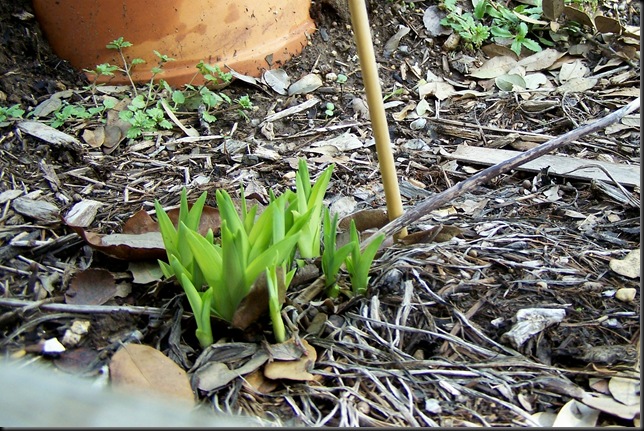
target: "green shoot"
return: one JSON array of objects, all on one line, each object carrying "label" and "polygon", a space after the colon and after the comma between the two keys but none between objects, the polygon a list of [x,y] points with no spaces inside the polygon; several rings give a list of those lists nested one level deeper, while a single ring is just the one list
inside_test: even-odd
[{"label": "green shoot", "polygon": [[353,294],[365,294],[368,286],[370,267],[381,243],[384,241],[385,237],[383,234],[376,238],[365,248],[364,252],[360,253],[360,239],[355,225],[355,221],[351,220],[350,232],[351,242],[355,245],[345,261],[346,266],[349,273],[352,287]]},{"label": "green shoot", "polygon": [[359,247],[359,245],[352,241],[336,250],[336,237],[338,218],[337,212],[331,220],[328,208],[324,208],[324,221],[323,225],[324,235],[324,250],[322,254],[321,263],[322,268],[325,279],[325,286],[328,296],[333,298],[337,297],[339,290],[336,283],[338,274],[340,269],[348,255],[352,252],[355,247]]},{"label": "green shoot", "polygon": [[323,172],[312,187],[307,165],[304,159],[300,159],[296,176],[296,192],[295,196],[296,208],[293,212],[294,220],[301,219],[308,210],[312,212],[302,230],[298,246],[299,251],[302,258],[315,258],[320,256],[320,242],[322,211],[322,202],[328,186],[334,166],[333,164],[323,171]]},{"label": "green shoot", "polygon": [[4,125],[5,121],[12,119],[21,119],[25,112],[18,104],[16,104],[9,107],[0,106],[0,126]]}]

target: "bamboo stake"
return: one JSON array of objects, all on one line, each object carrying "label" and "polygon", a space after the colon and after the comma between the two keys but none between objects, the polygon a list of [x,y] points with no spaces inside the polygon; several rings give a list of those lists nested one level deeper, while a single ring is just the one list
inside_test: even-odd
[{"label": "bamboo stake", "polygon": [[[389,220],[392,221],[403,214],[403,211],[389,133],[375,57],[366,7],[364,0],[348,0],[353,30],[354,30],[360,64],[367,97],[367,101],[376,145],[377,156],[385,193],[386,203]],[[397,237],[401,238],[407,235],[406,227],[398,232]]]}]

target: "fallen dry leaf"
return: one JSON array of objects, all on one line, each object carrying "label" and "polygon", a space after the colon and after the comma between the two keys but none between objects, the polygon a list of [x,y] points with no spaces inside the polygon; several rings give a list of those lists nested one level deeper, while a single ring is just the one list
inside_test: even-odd
[{"label": "fallen dry leaf", "polygon": [[257,370],[244,377],[243,386],[248,390],[262,394],[266,394],[270,393],[275,390],[278,386],[277,382],[270,380],[266,378],[261,370]]},{"label": "fallen dry leaf", "polygon": [[115,280],[113,274],[107,270],[101,269],[90,268],[83,271],[76,273],[71,281],[70,286],[65,293],[65,301],[69,304],[92,305],[102,305],[115,296],[117,292]]},{"label": "fallen dry leaf", "polygon": [[355,220],[356,228],[359,232],[374,228],[379,229],[389,222],[388,216],[386,210],[382,209],[365,209],[348,215],[339,220],[338,228],[342,230],[349,230],[351,220]]},{"label": "fallen dry leaf", "polygon": [[[231,323],[233,327],[245,330],[260,317],[267,312],[269,308],[268,303],[269,298],[266,278],[266,274],[262,273],[258,279],[253,284],[247,296],[244,297],[234,314]],[[286,294],[286,287],[283,282],[283,272],[281,267],[276,268],[278,276],[278,296],[280,304],[283,304]]]},{"label": "fallen dry leaf", "polygon": [[301,381],[306,381],[311,380],[315,377],[309,372],[312,368],[317,358],[317,351],[305,340],[301,340],[301,343],[307,348],[307,355],[302,355],[299,359],[292,361],[274,361],[266,365],[264,371],[264,376],[272,380],[281,379],[285,379]]},{"label": "fallen dry leaf", "polygon": [[101,235],[93,232],[85,231],[82,227],[71,226],[69,227],[85,240],[91,247],[117,259],[127,260],[131,261],[165,259],[167,255],[160,232],[150,232],[142,234],[123,234]]},{"label": "fallen dry leaf", "polygon": [[621,403],[628,406],[640,404],[640,381],[634,379],[619,377],[612,377],[608,384],[609,391],[614,398]]},{"label": "fallen dry leaf", "polygon": [[564,427],[595,427],[600,412],[581,403],[574,399],[570,399],[560,410],[552,425],[553,428]]},{"label": "fallen dry leaf", "polygon": [[146,284],[161,280],[163,278],[163,274],[159,264],[155,261],[140,261],[136,262],[130,262],[128,266],[128,270],[132,275],[134,284]]},{"label": "fallen dry leaf", "polygon": [[233,380],[241,376],[254,372],[265,363],[269,358],[268,354],[263,351],[257,351],[248,361],[238,368],[232,369],[226,363],[220,362],[209,362],[194,373],[194,380],[196,387],[203,391],[208,392],[214,391],[227,385]]},{"label": "fallen dry leaf", "polygon": [[399,239],[400,242],[407,245],[422,243],[445,242],[450,240],[456,236],[462,236],[462,230],[455,226],[447,226],[440,225],[421,231],[412,233],[404,237]]},{"label": "fallen dry leaf", "polygon": [[306,346],[298,342],[295,339],[291,338],[284,342],[275,344],[265,344],[264,348],[271,358],[273,360],[279,360],[288,361],[297,360],[307,353]]},{"label": "fallen dry leaf", "polygon": [[597,410],[612,414],[624,419],[633,419],[635,416],[640,414],[640,408],[639,403],[635,405],[625,405],[617,401],[613,397],[609,396],[592,394],[587,393],[581,400],[584,404]]},{"label": "fallen dry leaf", "polygon": [[146,345],[127,343],[114,354],[109,365],[111,383],[114,388],[129,392],[141,392],[148,395],[169,398],[179,403],[194,404],[195,400],[188,377],[185,371],[169,358],[158,350]]},{"label": "fallen dry leaf", "polygon": [[470,76],[481,79],[495,78],[504,74],[514,67],[517,63],[517,60],[508,56],[498,56],[492,58],[484,63],[481,67],[473,70],[470,74]]},{"label": "fallen dry leaf", "polygon": [[[140,210],[123,224],[123,233],[117,234],[102,235],[88,231],[79,226],[65,222],[92,247],[108,255],[118,259],[134,261],[163,259],[167,257],[162,237],[159,231],[158,224],[145,210]],[[216,235],[219,231],[220,221],[218,209],[208,206],[204,206],[200,222],[199,233],[205,235],[211,228]],[[178,223],[179,213],[179,207],[167,211],[168,216],[176,227]]]},{"label": "fallen dry leaf", "polygon": [[563,12],[571,21],[575,21],[579,23],[587,26],[594,30],[594,22],[587,13],[579,9],[572,7],[568,6],[564,6]]},{"label": "fallen dry leaf", "polygon": [[623,29],[619,21],[613,18],[604,16],[603,15],[599,15],[594,18],[594,22],[596,27],[598,31],[602,33],[606,33],[621,34]]},{"label": "fallen dry leaf", "polygon": [[124,223],[123,228],[123,232],[129,234],[141,234],[151,232],[159,232],[158,223],[144,210],[140,210],[134,214]]},{"label": "fallen dry leaf", "polygon": [[517,64],[524,67],[526,72],[545,70],[551,66],[560,58],[565,54],[552,48],[548,48],[519,60]]},{"label": "fallen dry leaf", "polygon": [[89,129],[85,129],[82,134],[83,139],[90,147],[95,148],[100,148],[103,144],[105,140],[105,129],[103,126],[99,126],[93,130]]}]

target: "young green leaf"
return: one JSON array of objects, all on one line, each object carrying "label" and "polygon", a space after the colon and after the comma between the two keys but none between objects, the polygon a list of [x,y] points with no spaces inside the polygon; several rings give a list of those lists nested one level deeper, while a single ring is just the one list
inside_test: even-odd
[{"label": "young green leaf", "polygon": [[339,271],[346,258],[358,244],[351,241],[336,251],[336,237],[338,218],[338,213],[335,214],[331,221],[328,208],[324,209],[324,250],[322,254],[321,264],[323,272],[325,276],[325,286],[327,289],[327,294],[332,297],[337,297],[338,290],[334,289]]},{"label": "young green leaf", "polygon": [[[365,294],[368,286],[370,267],[380,245],[385,239],[384,234],[381,234],[370,243],[361,254],[359,246],[354,248],[352,252],[346,259],[345,263],[350,276],[353,292],[357,294]],[[355,244],[360,244],[359,236],[355,225],[355,221],[351,219],[350,233],[351,239]]]},{"label": "young green leaf", "polygon": [[276,266],[274,265],[265,270],[267,283],[267,287],[269,299],[269,312],[273,327],[273,331],[276,342],[281,343],[286,341],[286,336],[284,324],[281,315],[281,305],[279,301],[279,283]]}]

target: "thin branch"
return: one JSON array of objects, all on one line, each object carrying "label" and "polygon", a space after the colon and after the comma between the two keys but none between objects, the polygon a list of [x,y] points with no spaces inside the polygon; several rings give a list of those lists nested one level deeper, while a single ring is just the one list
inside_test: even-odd
[{"label": "thin branch", "polygon": [[85,313],[89,314],[98,313],[107,313],[126,312],[130,314],[145,314],[153,316],[160,316],[171,310],[153,307],[139,306],[98,305],[85,305],[75,304],[53,303],[48,303],[41,301],[31,301],[12,298],[0,298],[0,306],[17,307],[29,307],[30,309],[37,308],[45,310],[73,313]]},{"label": "thin branch", "polygon": [[487,168],[468,179],[460,182],[444,191],[429,198],[407,211],[401,216],[392,221],[361,243],[362,250],[381,233],[387,236],[394,234],[442,205],[475,188],[490,181],[497,176],[504,174],[526,163],[564,146],[581,137],[602,129],[620,120],[625,116],[640,108],[640,98],[638,97],[627,105],[596,121],[573,130],[531,149],[512,158]]}]

